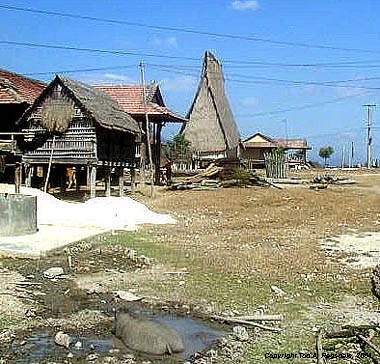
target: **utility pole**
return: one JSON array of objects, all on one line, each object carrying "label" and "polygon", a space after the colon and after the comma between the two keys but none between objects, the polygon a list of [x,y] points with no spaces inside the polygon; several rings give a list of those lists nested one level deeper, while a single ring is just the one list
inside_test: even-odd
[{"label": "utility pole", "polygon": [[343,169],[345,165],[345,149],[346,151],[345,146],[343,143],[342,150],[342,154],[341,165],[341,169]]},{"label": "utility pole", "polygon": [[350,149],[348,155],[348,167],[351,168],[353,167],[354,155],[354,143],[353,140],[350,144]]},{"label": "utility pole", "polygon": [[154,198],[154,182],[153,163],[151,147],[151,139],[150,126],[147,107],[146,93],[145,76],[145,66],[143,62],[144,61],[141,61],[139,67],[140,67],[141,75],[141,79],[142,93],[144,109],[145,117],[146,142],[148,154],[150,171],[150,196]]},{"label": "utility pole", "polygon": [[371,169],[372,165],[372,133],[373,113],[374,109],[376,106],[376,104],[364,104],[366,105],[362,105],[367,108],[367,168]]}]

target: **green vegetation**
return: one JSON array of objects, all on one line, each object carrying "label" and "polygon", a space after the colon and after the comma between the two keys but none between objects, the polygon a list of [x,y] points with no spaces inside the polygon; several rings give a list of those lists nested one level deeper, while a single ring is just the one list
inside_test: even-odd
[{"label": "green vegetation", "polygon": [[[284,314],[285,320],[281,325],[284,329],[283,333],[277,334],[261,332],[257,342],[246,348],[244,363],[259,362],[271,362],[265,360],[265,354],[269,352],[287,353],[303,351],[310,353],[314,353],[314,334],[311,328],[320,326],[330,330],[335,327],[333,313],[314,309],[320,305],[338,305],[347,293],[364,297],[370,295],[368,281],[363,277],[345,282],[322,277],[305,280],[295,276],[291,279],[287,277],[273,281],[271,277],[264,275],[259,271],[254,275],[246,275],[225,270],[207,263],[208,256],[201,255],[194,251],[181,249],[177,246],[155,240],[153,236],[146,232],[121,233],[115,236],[111,236],[107,239],[108,243],[125,245],[135,250],[140,254],[144,254],[155,259],[157,263],[164,264],[168,270],[178,271],[185,268],[189,274],[174,276],[169,279],[147,280],[140,288],[147,293],[159,297],[164,300],[179,301],[207,306],[216,311],[237,310],[241,313],[251,313],[261,306],[265,308],[265,312]],[[286,292],[286,296],[276,296],[271,291],[271,285],[276,285]],[[298,357],[293,363],[314,363]]]},{"label": "green vegetation", "polygon": [[191,142],[187,140],[183,134],[178,134],[173,137],[173,139],[168,141],[164,151],[167,158],[175,162],[186,162],[191,160],[192,154],[191,146]]},{"label": "green vegetation", "polygon": [[324,159],[324,165],[326,168],[327,163],[327,159],[329,159],[332,155],[334,153],[334,149],[330,146],[325,146],[327,147],[321,147],[319,151],[319,156]]}]

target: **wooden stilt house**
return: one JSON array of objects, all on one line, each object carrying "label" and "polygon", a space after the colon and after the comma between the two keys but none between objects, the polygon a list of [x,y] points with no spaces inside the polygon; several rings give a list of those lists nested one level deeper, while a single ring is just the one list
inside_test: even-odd
[{"label": "wooden stilt house", "polygon": [[207,51],[204,58],[203,67],[201,78],[194,100],[187,115],[188,123],[184,124],[181,131],[187,140],[191,142],[191,146],[194,151],[194,159],[199,167],[212,161],[228,158],[235,158],[239,155],[240,135],[231,110],[225,90],[224,78],[221,64],[211,52]]},{"label": "wooden stilt house", "polygon": [[[169,109],[165,104],[159,85],[155,83],[146,86],[145,95],[146,99],[144,103],[144,96],[143,87],[139,85],[110,85],[94,86],[99,90],[109,95],[119,104],[122,109],[133,117],[139,124],[145,135],[148,135],[145,126],[145,118],[147,115],[151,129],[150,133],[151,137],[152,154],[155,173],[155,183],[158,184],[160,179],[160,172],[162,140],[161,135],[163,127],[169,123],[178,123],[183,124],[187,122],[187,119]],[[145,154],[144,148],[142,148],[141,155]],[[149,159],[145,156],[145,162]]]},{"label": "wooden stilt house", "polygon": [[43,179],[50,177],[48,172],[53,165],[55,171],[55,175],[60,181],[61,188],[65,187],[65,172],[68,167],[76,167],[78,182],[85,180],[91,191],[91,197],[95,197],[95,186],[98,170],[104,175],[106,183],[106,195],[110,194],[110,179],[111,169],[118,171],[120,182],[120,189],[122,193],[122,173],[124,167],[135,168],[136,158],[136,146],[141,136],[140,127],[134,119],[120,108],[118,104],[109,96],[83,83],[56,76],[20,119],[19,124],[28,135],[18,142],[22,152],[22,162],[26,168],[27,173],[26,184],[30,185],[37,172],[42,169]]}]

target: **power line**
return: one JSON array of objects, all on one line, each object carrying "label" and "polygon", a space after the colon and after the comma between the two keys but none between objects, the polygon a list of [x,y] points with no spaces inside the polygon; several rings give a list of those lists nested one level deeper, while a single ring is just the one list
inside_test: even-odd
[{"label": "power line", "polygon": [[4,40],[0,40],[0,44],[5,44],[19,46],[35,48],[55,49],[64,50],[85,52],[92,53],[108,54],[117,55],[125,55],[143,57],[165,58],[168,59],[180,59],[192,61],[199,61],[199,58],[166,55],[149,53],[145,53],[129,51],[119,50],[112,50],[93,48],[85,48],[70,46],[54,45],[38,43],[28,42],[20,42]]},{"label": "power line", "polygon": [[265,43],[282,46],[309,48],[331,50],[367,53],[380,53],[380,51],[367,49],[340,47],[326,45],[296,42],[281,41],[255,36],[242,35],[226,33],[222,33],[206,31],[201,31],[189,28],[153,25],[139,22],[134,22],[116,19],[111,19],[75,14],[52,11],[31,8],[19,7],[4,4],[0,4],[0,8],[12,11],[18,11],[38,14],[43,15],[56,16],[74,19],[78,19],[90,21],[129,26],[158,30],[162,30],[176,32],[200,35],[218,38],[238,40]]},{"label": "power line", "polygon": [[[315,81],[293,80],[289,80],[275,79],[258,76],[253,76],[237,74],[234,76],[250,78],[260,80],[264,80],[288,83],[303,84],[319,85],[323,86],[342,87],[333,85],[335,84],[375,80],[379,80],[380,77],[368,77],[351,79],[339,80],[324,81],[320,82]],[[112,70],[117,70],[137,67],[137,65],[130,64],[132,65],[125,65],[113,66],[90,68],[57,70],[51,71],[31,72],[23,73],[23,75],[28,76],[48,75],[52,74],[73,73],[80,73],[101,71]],[[161,64],[147,63],[147,65],[156,68],[171,69],[169,70],[178,69],[185,69],[194,68],[199,69],[199,66],[183,65],[177,66],[165,64]],[[342,86],[343,87],[352,88],[371,89],[378,90],[379,88],[375,88],[360,86],[352,85]],[[182,74],[196,77],[199,75],[194,73],[181,73]]]},{"label": "power line", "polygon": [[[225,80],[231,82],[245,84],[276,84],[281,83],[297,85],[312,85],[328,87],[341,88],[345,88],[360,89],[376,91],[380,90],[380,88],[363,86],[334,84],[333,81],[321,82],[311,81],[307,81],[289,80],[270,78],[257,76],[253,76],[237,74],[229,74],[232,76],[244,78],[242,79],[233,78],[229,77],[224,77]],[[198,75],[194,73],[175,71],[176,67],[175,66],[169,67],[157,65],[151,65],[151,67],[160,69],[164,72],[174,73],[188,76],[197,77]],[[345,82],[345,80],[341,80],[337,82]],[[214,73],[209,71],[208,73]]]},{"label": "power line", "polygon": [[93,68],[75,69],[65,70],[53,71],[35,72],[23,73],[24,76],[30,76],[47,75],[53,74],[74,73],[79,73],[94,72],[99,71],[114,70],[121,69],[134,68],[138,66],[136,65],[126,65],[122,66],[117,66],[103,67]]},{"label": "power line", "polygon": [[[197,57],[192,57],[168,55],[155,53],[149,53],[124,50],[118,50],[95,48],[80,47],[64,45],[56,45],[43,43],[27,42],[22,42],[6,40],[0,40],[0,44],[34,48],[53,49],[82,52],[115,55],[126,55],[136,57],[155,58],[159,58],[175,60],[183,60],[200,62],[201,58]],[[273,66],[288,67],[321,67],[323,64],[298,64],[268,63],[257,61],[253,61],[231,60],[227,59],[222,62],[226,64],[253,66],[264,65]],[[370,65],[373,67],[380,68],[380,64],[376,65]],[[337,68],[340,63],[336,63]],[[332,65],[330,64],[325,64],[326,65]]]},{"label": "power line", "polygon": [[306,109],[318,107],[343,101],[347,99],[348,99],[365,95],[370,93],[370,91],[366,91],[368,92],[364,92],[356,94],[325,101],[323,102],[308,104],[303,105],[289,108],[276,110],[272,111],[254,113],[250,114],[241,115],[237,115],[235,116],[244,117],[253,117],[271,115],[280,114],[295,111],[304,110]]}]

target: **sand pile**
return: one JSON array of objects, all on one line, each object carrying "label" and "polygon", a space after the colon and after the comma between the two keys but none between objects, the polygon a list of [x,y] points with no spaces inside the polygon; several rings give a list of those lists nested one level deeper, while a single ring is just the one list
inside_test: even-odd
[{"label": "sand pile", "polygon": [[[171,224],[176,223],[174,219],[168,215],[156,213],[148,209],[145,205],[134,200],[128,197],[101,197],[89,200],[84,203],[77,203],[61,201],[53,196],[33,188],[21,188],[21,193],[29,195],[37,196],[37,213],[39,225],[54,225],[78,227],[94,227],[108,229],[135,230],[137,225],[142,224]],[[10,185],[11,190],[5,191],[3,187],[0,192],[13,192]]]}]

